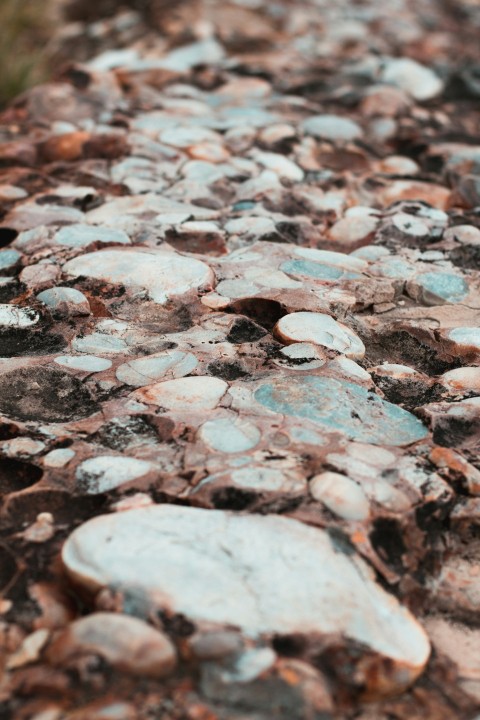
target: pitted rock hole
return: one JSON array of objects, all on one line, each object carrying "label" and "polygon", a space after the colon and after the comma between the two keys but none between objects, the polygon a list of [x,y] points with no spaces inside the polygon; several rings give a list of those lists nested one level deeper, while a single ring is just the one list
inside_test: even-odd
[{"label": "pitted rock hole", "polygon": [[8,458],[0,458],[0,495],[4,495],[22,490],[31,486],[40,480],[43,474],[42,469],[30,463]]}]

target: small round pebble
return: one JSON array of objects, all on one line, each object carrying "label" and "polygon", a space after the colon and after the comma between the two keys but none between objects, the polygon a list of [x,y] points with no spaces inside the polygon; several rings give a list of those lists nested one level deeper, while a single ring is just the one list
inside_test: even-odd
[{"label": "small round pebble", "polygon": [[55,468],[59,468],[63,467],[75,457],[75,453],[72,449],[66,448],[59,448],[51,451],[45,455],[43,459],[43,463],[46,467]]},{"label": "small round pebble", "polygon": [[55,664],[65,665],[70,660],[81,655],[99,655],[119,670],[137,676],[160,679],[168,675],[175,669],[177,660],[175,648],[167,636],[138,618],[114,613],[98,612],[74,621],[62,632],[49,647],[47,657]]},{"label": "small round pebble", "polygon": [[314,499],[321,502],[336,515],[346,520],[355,520],[360,521],[365,520],[369,517],[370,511],[368,499],[360,486],[352,480],[344,475],[333,472],[325,472],[313,477],[309,484],[310,493]]}]

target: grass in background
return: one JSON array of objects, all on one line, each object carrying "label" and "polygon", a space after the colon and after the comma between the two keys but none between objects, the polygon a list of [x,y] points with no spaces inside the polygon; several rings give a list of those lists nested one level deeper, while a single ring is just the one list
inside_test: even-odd
[{"label": "grass in background", "polygon": [[50,35],[51,23],[48,11],[49,2],[45,0],[0,0],[0,109],[16,96],[33,85],[44,80],[47,76],[47,65],[45,48]]}]

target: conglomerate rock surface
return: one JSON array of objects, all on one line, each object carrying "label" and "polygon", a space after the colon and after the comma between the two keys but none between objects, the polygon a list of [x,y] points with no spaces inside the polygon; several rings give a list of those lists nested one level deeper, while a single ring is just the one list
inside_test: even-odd
[{"label": "conglomerate rock surface", "polygon": [[0,718],[20,720],[334,720],[473,720],[480,711],[480,157],[479,4],[474,1],[249,0],[116,3],[76,0],[64,4],[69,23],[58,32],[58,79],[28,92],[3,113],[0,131],[0,519],[1,649]]}]

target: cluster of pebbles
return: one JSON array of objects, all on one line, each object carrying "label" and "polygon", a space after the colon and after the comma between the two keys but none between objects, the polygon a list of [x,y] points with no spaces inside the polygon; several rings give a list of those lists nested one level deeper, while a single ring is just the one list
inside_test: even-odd
[{"label": "cluster of pebbles", "polygon": [[58,52],[82,60],[64,67],[55,82],[32,89],[4,112],[0,132],[0,576],[0,718],[20,720],[351,720],[473,720],[480,707],[480,273],[479,3],[474,2],[347,0],[256,1],[149,3],[147,17],[133,7],[102,20],[94,17],[94,4],[77,0],[58,40]]}]

